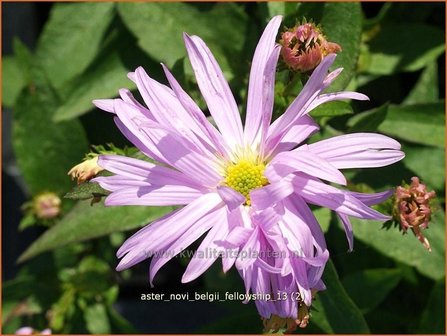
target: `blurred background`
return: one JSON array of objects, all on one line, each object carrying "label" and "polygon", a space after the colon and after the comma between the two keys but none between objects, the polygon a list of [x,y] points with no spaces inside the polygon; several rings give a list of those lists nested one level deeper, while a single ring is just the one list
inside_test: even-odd
[{"label": "blurred background", "polygon": [[[136,90],[134,84],[126,79],[126,73],[142,65],[153,78],[165,83],[159,62],[165,63],[190,95],[206,110],[188,63],[181,35],[183,31],[201,36],[215,54],[243,112],[250,62],[257,42],[269,18],[277,14],[285,15],[284,26],[290,28],[305,18],[320,24],[328,39],[343,46],[336,65],[346,68],[331,90],[349,89],[368,94],[370,101],[331,105],[311,115],[323,126],[310,142],[338,134],[361,131],[381,132],[400,140],[406,153],[405,160],[390,167],[346,172],[353,190],[379,191],[396,186],[416,175],[437,195],[436,210],[427,233],[433,252],[427,252],[411,232],[404,236],[393,223],[383,230],[380,223],[354,221],[355,251],[349,254],[344,234],[336,218],[323,208],[314,211],[324,229],[333,264],[325,276],[329,291],[319,294],[307,333],[445,333],[445,198],[445,3],[126,3],[20,3],[2,3],[2,229],[3,333],[10,333],[27,324],[38,330],[49,327],[57,333],[260,333],[262,325],[253,302],[245,305],[240,302],[175,301],[167,302],[141,300],[141,295],[150,293],[243,292],[241,280],[234,270],[224,275],[218,262],[198,280],[182,285],[180,280],[188,261],[184,258],[175,258],[163,267],[155,279],[155,288],[149,288],[147,260],[127,271],[117,274],[115,252],[123,241],[138,228],[170,210],[157,208],[104,208],[101,203],[90,206],[90,199],[96,194],[93,189],[73,189],[76,185],[67,175],[68,170],[83,159],[93,145],[131,146],[117,129],[110,115],[93,108],[92,99],[114,97],[120,87]],[[278,71],[275,102],[275,117],[279,116],[301,88],[290,86],[288,70],[283,65]],[[53,204],[61,211],[55,218],[47,218],[36,210],[37,197],[50,192],[61,199]],[[389,203],[380,210],[391,212]],[[62,197],[72,191],[71,200]]]}]

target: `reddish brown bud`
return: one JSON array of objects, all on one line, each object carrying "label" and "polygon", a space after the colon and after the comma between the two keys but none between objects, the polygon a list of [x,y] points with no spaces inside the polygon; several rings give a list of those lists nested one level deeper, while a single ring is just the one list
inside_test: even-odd
[{"label": "reddish brown bud", "polygon": [[282,58],[286,65],[294,71],[305,72],[312,70],[320,63],[325,56],[331,53],[336,53],[341,51],[341,47],[336,43],[327,41],[321,30],[312,23],[306,23],[299,26],[296,26],[282,34],[280,42],[282,46],[281,52]]},{"label": "reddish brown bud", "polygon": [[420,182],[418,177],[412,177],[412,181],[410,185],[400,186],[396,188],[395,196],[394,217],[399,221],[404,233],[410,228],[427,250],[431,251],[430,245],[427,239],[422,235],[422,229],[426,229],[430,220],[432,212],[429,201],[435,197],[435,192],[433,191],[428,192],[425,185]]}]

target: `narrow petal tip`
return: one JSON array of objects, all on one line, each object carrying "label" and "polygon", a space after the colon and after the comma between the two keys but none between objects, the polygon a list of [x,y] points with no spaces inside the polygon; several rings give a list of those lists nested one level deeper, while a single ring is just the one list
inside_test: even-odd
[{"label": "narrow petal tip", "polygon": [[129,79],[133,82],[136,82],[135,73],[136,72],[129,72],[127,75],[128,79]]},{"label": "narrow petal tip", "polygon": [[114,113],[114,99],[96,99],[92,101],[93,105],[94,105],[98,108],[107,112]]},{"label": "narrow petal tip", "polygon": [[[324,57],[323,62],[322,60],[321,64],[329,64],[329,66],[332,65],[332,64],[335,60],[337,56],[337,54],[333,53],[332,53],[328,54],[328,55]],[[341,70],[344,68],[340,68]]]},{"label": "narrow petal tip", "polygon": [[358,95],[356,99],[359,100],[370,101],[370,99],[367,95],[360,93],[358,93]]},{"label": "narrow petal tip", "polygon": [[191,281],[192,281],[191,277],[185,273],[185,275],[184,273],[181,279],[181,283],[187,283]]},{"label": "narrow petal tip", "polygon": [[188,33],[184,32],[183,33],[183,39],[185,43],[190,43],[191,41],[191,37]]},{"label": "narrow petal tip", "polygon": [[119,272],[120,272],[127,269],[128,268],[125,263],[120,262],[116,267],[115,270]]}]

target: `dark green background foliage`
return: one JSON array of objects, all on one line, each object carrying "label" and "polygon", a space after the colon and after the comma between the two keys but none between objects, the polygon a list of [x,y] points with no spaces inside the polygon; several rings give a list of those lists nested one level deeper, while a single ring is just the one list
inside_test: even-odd
[{"label": "dark green background foliage", "polygon": [[[92,107],[91,99],[115,97],[119,88],[136,89],[125,74],[141,64],[155,79],[165,82],[159,62],[168,65],[185,88],[206,112],[186,56],[181,33],[197,34],[207,42],[220,64],[243,113],[251,58],[258,39],[269,18],[278,13],[284,16],[283,29],[305,18],[321,24],[329,40],[339,43],[343,49],[332,68],[343,66],[344,72],[329,90],[354,90],[369,95],[370,102],[341,102],[326,104],[311,113],[323,127],[310,141],[350,132],[378,132],[392,136],[402,143],[407,158],[391,167],[345,171],[354,188],[379,191],[394,187],[416,175],[438,194],[437,210],[426,234],[434,250],[428,253],[411,233],[403,236],[394,225],[386,231],[380,223],[354,220],[355,248],[350,254],[341,225],[327,209],[314,209],[324,230],[332,258],[323,274],[328,289],[318,294],[313,307],[311,323],[304,333],[444,333],[445,226],[444,205],[445,184],[444,37],[444,3],[271,3],[96,3],[54,4],[40,34],[35,50],[29,50],[18,38],[14,43],[14,55],[3,57],[3,106],[13,110],[13,146],[19,168],[32,197],[43,191],[52,191],[62,196],[68,193],[71,198],[86,199],[99,192],[96,185],[85,185],[76,189],[66,174],[89,151],[89,144],[113,143],[120,148],[129,145],[113,124],[111,116]],[[207,302],[195,307],[185,301],[183,310],[165,303],[141,305],[140,293],[167,292],[242,291],[242,283],[235,271],[223,274],[218,263],[193,284],[180,286],[180,278],[188,260],[176,258],[161,271],[154,290],[148,287],[147,263],[120,274],[114,271],[117,261],[114,255],[123,240],[138,228],[172,209],[133,207],[105,208],[102,203],[90,206],[89,201],[63,200],[64,215],[47,225],[47,229],[20,257],[20,273],[3,284],[3,332],[12,333],[20,326],[30,325],[38,329],[49,327],[56,333],[92,333],[183,332],[177,321],[187,321],[184,331],[198,333],[259,333],[262,326],[254,305],[237,302]],[[299,81],[291,81],[287,70],[278,70],[274,116],[279,116],[303,86]],[[138,314],[122,316],[117,310],[123,302],[140,307]],[[21,228],[42,223],[27,215]],[[389,211],[384,205],[380,210]]]}]

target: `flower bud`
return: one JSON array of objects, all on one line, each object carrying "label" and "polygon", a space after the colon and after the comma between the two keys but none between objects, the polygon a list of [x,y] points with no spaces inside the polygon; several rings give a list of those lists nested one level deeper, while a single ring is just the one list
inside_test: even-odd
[{"label": "flower bud", "polygon": [[322,60],[325,56],[331,53],[336,53],[342,50],[338,43],[328,42],[320,29],[313,23],[305,23],[294,27],[286,32],[282,33],[280,43],[282,45],[281,52],[282,58],[284,62],[291,70],[301,72],[307,72],[313,70]]},{"label": "flower bud", "polygon": [[49,219],[57,217],[60,213],[61,209],[61,199],[55,193],[51,192],[46,192],[36,196],[33,200],[33,209],[35,214],[37,218],[44,219]]},{"label": "flower bud", "polygon": [[72,168],[68,173],[68,175],[71,175],[72,179],[77,179],[78,184],[82,183],[92,178],[98,174],[98,173],[104,169],[98,165],[98,156],[88,159],[77,165]]},{"label": "flower bud", "polygon": [[428,192],[425,185],[421,183],[418,177],[411,177],[412,181],[410,185],[398,186],[395,193],[394,216],[399,222],[404,233],[410,228],[427,250],[431,251],[430,245],[427,239],[422,235],[422,229],[426,229],[430,220],[432,212],[429,201],[435,197],[435,192],[433,191]]}]

